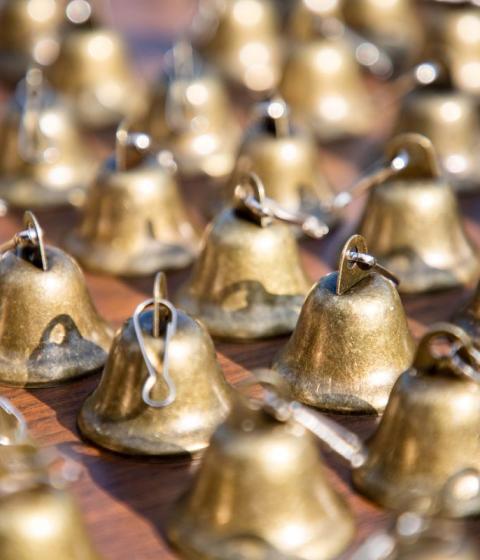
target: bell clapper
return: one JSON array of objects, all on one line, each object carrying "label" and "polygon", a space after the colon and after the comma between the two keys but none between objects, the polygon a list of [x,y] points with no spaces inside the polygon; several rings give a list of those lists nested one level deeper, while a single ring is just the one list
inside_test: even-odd
[{"label": "bell clapper", "polygon": [[24,215],[24,223],[25,229],[17,233],[9,240],[0,245],[0,254],[2,255],[9,251],[19,248],[31,248],[38,249],[43,270],[46,271],[48,267],[44,245],[43,236],[43,231],[33,213],[27,211]]}]

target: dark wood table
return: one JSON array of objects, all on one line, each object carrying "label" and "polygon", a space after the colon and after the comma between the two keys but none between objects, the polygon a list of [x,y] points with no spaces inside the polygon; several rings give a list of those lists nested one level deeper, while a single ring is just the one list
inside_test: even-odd
[{"label": "dark wood table", "polygon": [[[76,416],[82,402],[98,383],[99,374],[58,388],[32,390],[2,388],[1,393],[11,399],[25,416],[33,437],[43,446],[56,445],[61,453],[82,466],[82,477],[71,487],[82,508],[92,537],[106,560],[156,560],[178,557],[166,543],[163,530],[170,507],[187,486],[199,463],[199,458],[190,459],[184,458],[164,460],[126,457],[100,450],[81,440],[76,425]],[[161,52],[188,23],[194,6],[191,0],[111,0],[115,8],[109,15],[112,24],[123,31],[129,40],[141,71],[150,76],[160,68]],[[379,134],[372,138],[321,150],[326,172],[334,185],[339,188],[349,184],[357,177],[361,169],[369,165],[380,151],[382,135],[396,108],[392,106],[379,114]],[[152,277],[135,280],[117,279],[87,274],[87,282],[100,312],[117,327],[133,312],[136,305],[151,294]],[[370,533],[387,525],[389,515],[355,493],[351,487],[348,469],[332,455],[323,451],[331,481],[347,499],[357,518],[358,532],[354,547]],[[217,343],[219,358],[228,379],[234,384],[251,368],[269,365],[274,355],[287,339],[283,338],[251,344]],[[418,338],[432,322],[447,319],[469,295],[471,289],[460,289],[428,296],[403,298],[412,330]],[[325,240],[302,242],[302,259],[314,281],[335,267],[339,248],[349,233],[354,232],[361,203],[349,210],[345,223]],[[75,219],[74,211],[37,212],[50,243],[58,244]],[[461,201],[468,232],[480,247],[480,195]],[[202,218],[193,210],[201,205],[207,186],[199,182],[182,185],[188,193],[193,218],[200,224]],[[368,435],[375,425],[375,418],[337,417],[341,421],[362,436]],[[13,213],[0,220],[0,240],[6,239],[20,228],[21,213]],[[171,294],[187,276],[189,271],[168,274]],[[108,154],[112,138],[103,135],[101,140],[93,139]],[[472,533],[478,532],[479,523],[471,523]]]}]

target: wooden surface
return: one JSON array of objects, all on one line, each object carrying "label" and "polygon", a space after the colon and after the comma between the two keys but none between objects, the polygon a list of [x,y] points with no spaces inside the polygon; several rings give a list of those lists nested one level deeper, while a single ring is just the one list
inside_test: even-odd
[{"label": "wooden surface", "polygon": [[[165,542],[163,528],[171,505],[187,486],[200,458],[171,460],[128,458],[95,448],[80,439],[76,426],[76,416],[82,402],[98,383],[99,374],[89,378],[57,388],[38,390],[2,389],[1,393],[10,398],[26,417],[33,437],[42,445],[56,445],[62,454],[82,465],[82,477],[71,487],[84,512],[91,535],[106,560],[141,560],[177,558]],[[115,8],[112,23],[127,34],[142,72],[150,73],[160,65],[159,49],[165,48],[174,34],[179,32],[188,21],[191,13],[191,2],[187,0],[144,0],[133,2],[126,0],[111,0]],[[117,327],[131,314],[136,304],[151,295],[152,278],[129,280],[87,275],[87,281],[100,312]],[[349,184],[376,156],[378,146],[371,142],[361,141],[321,151],[326,171],[333,184],[339,188]],[[269,365],[274,355],[285,342],[286,338],[246,345],[217,343],[218,355],[228,379],[235,384],[249,368]],[[329,454],[324,453],[331,481],[346,497],[356,515],[359,529],[356,543],[384,525],[389,516],[352,491],[347,468]],[[404,299],[411,327],[417,337],[434,321],[448,319],[451,314],[468,296],[470,290],[454,290],[447,293]],[[358,205],[349,212],[347,222],[327,239],[320,242],[304,242],[301,247],[304,261],[313,281],[335,267],[339,248],[346,236],[353,231],[360,209]],[[60,243],[64,232],[73,225],[74,213],[70,211],[37,213],[51,243]],[[469,233],[480,247],[480,197],[466,199],[462,204]],[[207,186],[201,182],[183,186],[188,193],[193,216],[198,222],[199,214],[193,210],[201,205]],[[376,422],[371,418],[340,418],[342,422],[363,436],[369,435]],[[14,214],[0,220],[0,240],[4,240],[19,229],[21,214]],[[169,286],[172,293],[188,275],[187,271],[169,274]],[[385,113],[379,112],[379,121],[385,121]],[[473,524],[472,531],[478,530],[478,525]],[[108,141],[103,150],[108,153]]]}]

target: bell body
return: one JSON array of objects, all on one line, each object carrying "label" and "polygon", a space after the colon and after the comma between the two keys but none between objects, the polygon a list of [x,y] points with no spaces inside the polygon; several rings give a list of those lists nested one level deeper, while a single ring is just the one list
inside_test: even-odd
[{"label": "bell body", "polygon": [[427,89],[411,93],[405,100],[398,121],[397,132],[414,132],[422,134],[430,138],[437,152],[440,163],[446,176],[456,191],[465,192],[477,191],[480,187],[480,164],[476,156],[480,140],[480,123],[475,102],[466,94],[452,90],[432,89]]},{"label": "bell body", "polygon": [[228,0],[222,3],[215,0],[206,1],[211,7],[215,21],[213,34],[211,25],[200,36],[198,46],[201,51],[232,83],[248,90],[254,94],[264,94],[273,90],[277,85],[281,76],[282,50],[279,23],[274,5],[271,0]]},{"label": "bell body", "polygon": [[327,142],[367,134],[373,129],[374,109],[357,63],[347,42],[342,39],[317,39],[307,43],[296,45],[287,60],[280,89],[283,96],[291,108],[294,119],[311,127],[319,140]]},{"label": "bell body", "polygon": [[145,110],[146,96],[140,80],[135,77],[129,65],[125,46],[121,38],[115,33],[106,29],[86,28],[68,30],[62,40],[59,55],[54,64],[48,68],[47,77],[52,85],[71,99],[77,116],[80,122],[89,127],[98,128],[114,126],[124,117],[138,114]]},{"label": "bell body", "polygon": [[377,187],[371,193],[360,226],[359,231],[366,239],[372,254],[379,258],[383,265],[393,272],[400,280],[399,290],[404,293],[419,293],[450,288],[470,282],[477,276],[479,268],[477,255],[464,229],[456,198],[450,186],[437,179],[417,178],[406,178],[388,181]]},{"label": "bell body", "polygon": [[295,236],[287,224],[276,223],[263,227],[239,216],[233,208],[226,208],[213,222],[206,231],[200,256],[196,262],[191,276],[178,295],[178,304],[190,314],[200,319],[214,336],[230,339],[244,340],[269,337],[290,332],[294,327],[310,283],[301,265],[299,252]]},{"label": "bell body", "polygon": [[192,486],[174,509],[167,530],[168,539],[189,559],[224,560],[231,558],[254,560],[269,558],[308,560],[334,559],[348,546],[354,531],[351,515],[340,498],[330,486],[319,459],[318,450],[312,437],[296,424],[282,424],[260,411],[240,412],[235,410],[215,432]]},{"label": "bell body", "polygon": [[152,137],[166,145],[173,153],[183,176],[189,177],[201,175],[214,178],[227,177],[233,169],[241,132],[226,90],[220,80],[214,76],[203,76],[190,79],[177,79],[168,84],[160,84],[153,93],[150,109],[146,121]]},{"label": "bell body", "polygon": [[31,488],[0,497],[0,557],[5,560],[100,560],[100,557],[93,548],[85,529],[80,513],[68,493],[45,485],[39,485]]},{"label": "bell body", "polygon": [[20,114],[18,108],[14,108],[7,114],[0,130],[0,197],[6,200],[10,206],[21,208],[48,208],[67,205],[79,205],[84,201],[86,187],[93,178],[97,168],[97,162],[81,137],[72,113],[67,107],[59,103],[54,103],[40,110],[38,118],[39,133],[42,137],[42,142],[47,145],[44,156],[36,161],[28,161],[21,156],[19,141]]},{"label": "bell body", "polygon": [[197,242],[196,234],[189,220],[174,176],[151,159],[147,159],[139,166],[123,171],[117,170],[113,160],[109,160],[89,191],[79,227],[66,240],[67,249],[86,267],[94,271],[112,274],[130,276],[148,275],[160,270],[187,267],[196,254]]},{"label": "bell body", "polygon": [[408,328],[406,317],[398,294],[392,282],[373,272],[344,294],[336,295],[337,273],[331,273],[323,278],[310,292],[304,304],[295,330],[287,345],[277,358],[274,367],[286,380],[294,399],[328,411],[350,413],[378,413],[384,410],[391,389],[399,375],[413,363],[414,342]]},{"label": "bell body", "polygon": [[58,249],[46,246],[48,270],[43,270],[12,252],[6,253],[0,261],[0,313],[3,319],[0,328],[0,383],[13,386],[39,387],[55,385],[97,370],[104,364],[111,341],[111,330],[99,316],[88,292],[82,272],[74,260]]},{"label": "bell body", "polygon": [[[178,311],[178,327],[169,344],[169,373],[176,388],[176,401],[163,408],[154,408],[145,404],[142,398],[142,388],[148,376],[147,369],[139,347],[131,318],[116,335],[99,386],[83,405],[78,420],[80,429],[85,436],[101,446],[118,452],[140,455],[168,455],[197,452],[208,446],[211,434],[228,413],[230,406],[231,390],[224,378],[211,339],[203,326],[183,313]],[[163,340],[144,335],[150,357],[157,366],[163,353]],[[143,333],[152,332],[152,312],[143,312],[141,316],[141,325]],[[160,382],[153,392],[153,398],[158,399],[164,389]]]}]

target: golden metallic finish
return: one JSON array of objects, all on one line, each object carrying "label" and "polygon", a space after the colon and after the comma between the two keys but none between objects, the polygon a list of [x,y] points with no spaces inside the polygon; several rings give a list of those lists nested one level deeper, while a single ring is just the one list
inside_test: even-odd
[{"label": "golden metallic finish", "polygon": [[319,20],[333,18],[337,20],[342,19],[341,6],[342,0],[317,0],[313,1],[307,0],[294,0],[293,6],[288,21],[288,32],[295,40],[309,41],[318,36],[319,29]]},{"label": "golden metallic finish", "polygon": [[[81,376],[99,369],[105,361],[111,338],[110,328],[99,316],[89,295],[82,272],[76,262],[63,251],[47,245],[43,248],[48,269],[42,270],[41,241],[40,246],[33,244],[18,245],[16,249],[7,251],[0,260],[0,303],[3,320],[0,327],[0,382],[7,385],[33,387],[51,386]],[[26,213],[27,228],[31,219]]]},{"label": "golden metallic finish", "polygon": [[471,282],[478,275],[479,265],[477,254],[465,231],[456,198],[450,186],[439,176],[438,165],[432,144],[427,138],[417,134],[406,134],[395,137],[387,147],[387,158],[403,149],[410,157],[410,163],[393,179],[386,181],[372,190],[358,230],[366,239],[372,254],[376,256],[385,267],[393,272],[400,280],[399,290],[404,293],[419,293],[450,288]]},{"label": "golden metallic finish", "polygon": [[283,55],[279,24],[274,4],[271,0],[201,0],[199,11],[195,25],[198,37],[196,42],[199,49],[223,74],[231,82],[255,94],[266,94],[275,89],[281,77]]},{"label": "golden metallic finish", "polygon": [[[216,356],[212,340],[202,325],[171,305],[160,286],[162,280],[158,278],[153,300],[145,302],[117,333],[99,385],[92,395],[85,401],[78,419],[80,429],[85,436],[101,446],[119,452],[136,455],[170,455],[195,452],[207,447],[212,433],[228,412],[230,407],[231,390],[224,378]],[[134,327],[137,316],[148,363],[145,359]],[[154,336],[154,313],[160,313],[160,336]],[[155,311],[146,311],[147,304],[155,305]],[[172,332],[169,326],[175,317],[175,325]],[[162,380],[158,380],[158,371],[163,371]],[[149,366],[153,368],[151,377]]]},{"label": "golden metallic finish", "polygon": [[375,109],[363,80],[359,66],[347,41],[341,38],[323,39],[318,38],[307,43],[300,44],[293,48],[287,60],[280,89],[281,93],[291,108],[294,119],[312,128],[317,138],[323,141],[333,141],[347,137],[367,134],[372,130],[375,119]]},{"label": "golden metallic finish", "polygon": [[117,137],[117,155],[108,159],[88,192],[87,200],[83,208],[80,226],[66,238],[66,248],[88,269],[109,274],[128,276],[149,275],[161,269],[174,269],[188,266],[197,252],[197,236],[189,220],[176,179],[176,166],[169,152],[161,152],[156,156],[140,153],[136,146],[122,145],[131,138],[141,142],[150,142],[146,134],[134,135],[121,128]]},{"label": "golden metallic finish", "polygon": [[96,171],[97,164],[92,153],[82,138],[71,110],[50,90],[45,86],[41,71],[31,69],[18,87],[16,94],[5,115],[0,131],[0,196],[11,206],[21,208],[48,208],[73,204],[78,205],[83,202],[86,188]]},{"label": "golden metallic finish", "polygon": [[284,349],[276,359],[273,367],[287,381],[292,397],[296,400],[328,411],[347,413],[380,413],[385,408],[392,387],[399,375],[413,363],[414,341],[409,331],[405,313],[394,283],[375,270],[369,270],[363,263],[354,261],[355,255],[362,254],[368,257],[365,240],[358,235],[352,237],[345,246],[340,261],[339,271],[326,275],[311,290],[303,306],[295,331]]},{"label": "golden metallic finish", "polygon": [[[311,284],[302,267],[297,243],[291,227],[267,217],[260,218],[239,199],[237,190],[233,204],[221,212],[208,227],[203,240],[203,248],[190,278],[181,290],[177,298],[178,304],[190,314],[202,320],[212,335],[223,338],[240,340],[266,338],[290,332],[294,327],[306,294]],[[250,176],[249,183],[257,188],[256,200],[259,207],[264,207],[264,195],[262,182]]]},{"label": "golden metallic finish", "polygon": [[231,178],[228,191],[230,196],[241,177],[254,171],[263,182],[267,196],[273,199],[286,209],[296,212],[314,214],[331,226],[339,219],[338,212],[328,212],[327,207],[334,197],[334,191],[322,172],[319,160],[317,147],[314,139],[308,132],[293,127],[290,121],[288,106],[279,98],[274,98],[269,103],[259,105],[260,117],[254,125],[247,131],[240,149],[236,166]]},{"label": "golden metallic finish", "polygon": [[282,560],[324,560],[336,558],[350,543],[354,530],[352,517],[345,504],[329,484],[313,437],[301,426],[292,420],[281,422],[253,403],[247,404],[237,399],[232,413],[214,434],[199,471],[192,485],[173,510],[167,530],[168,539],[189,559],[220,560],[235,558],[239,560],[263,560],[267,558]]}]

